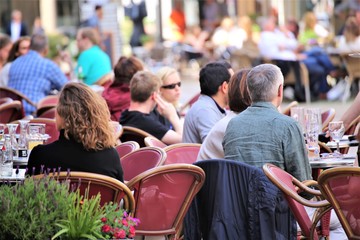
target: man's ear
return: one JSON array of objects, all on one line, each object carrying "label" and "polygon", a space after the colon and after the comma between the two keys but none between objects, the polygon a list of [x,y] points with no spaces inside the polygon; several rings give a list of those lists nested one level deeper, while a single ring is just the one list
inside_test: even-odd
[{"label": "man's ear", "polygon": [[283,84],[280,84],[279,88],[278,89],[278,95],[277,93],[278,97],[282,97],[283,95]]},{"label": "man's ear", "polygon": [[228,82],[224,81],[220,86],[220,90],[224,93],[227,94],[228,90]]},{"label": "man's ear", "polygon": [[156,99],[157,96],[158,98],[158,94],[155,90],[155,92],[153,92],[150,96],[151,99],[155,101]]}]

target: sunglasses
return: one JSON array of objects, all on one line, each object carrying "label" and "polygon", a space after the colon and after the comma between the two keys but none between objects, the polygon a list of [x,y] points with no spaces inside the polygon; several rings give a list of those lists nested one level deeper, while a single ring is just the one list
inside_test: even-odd
[{"label": "sunglasses", "polygon": [[181,87],[181,82],[176,83],[167,85],[160,86],[162,87],[160,88],[169,89],[175,89],[177,84],[178,87]]}]

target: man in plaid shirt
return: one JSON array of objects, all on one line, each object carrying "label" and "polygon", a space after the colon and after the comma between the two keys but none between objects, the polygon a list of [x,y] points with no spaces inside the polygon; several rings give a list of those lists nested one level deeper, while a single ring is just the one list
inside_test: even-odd
[{"label": "man in plaid shirt", "polygon": [[[45,58],[48,50],[48,40],[46,36],[39,34],[34,34],[31,39],[30,51],[26,54],[18,58],[12,63],[9,74],[8,87],[15,89],[22,93],[31,100],[36,103],[41,99],[50,94],[52,90],[60,90],[62,87],[68,80],[64,74],[56,64],[50,60]],[[25,111],[26,115],[32,114],[36,110],[35,107],[23,101]]]}]

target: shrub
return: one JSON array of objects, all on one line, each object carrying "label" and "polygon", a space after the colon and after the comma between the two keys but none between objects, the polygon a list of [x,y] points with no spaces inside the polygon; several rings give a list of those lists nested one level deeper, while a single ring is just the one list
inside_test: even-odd
[{"label": "shrub", "polygon": [[0,239],[19,239],[23,240],[30,239],[49,239],[59,228],[52,223],[65,217],[67,213],[63,209],[68,209],[73,203],[73,197],[74,193],[69,193],[67,185],[59,184],[54,180],[48,178],[38,179],[28,178],[24,182],[11,186],[6,184],[0,185]]}]

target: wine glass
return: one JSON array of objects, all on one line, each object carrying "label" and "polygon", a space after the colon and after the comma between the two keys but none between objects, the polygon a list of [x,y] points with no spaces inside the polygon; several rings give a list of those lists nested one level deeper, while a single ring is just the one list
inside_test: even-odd
[{"label": "wine glass", "polygon": [[343,122],[344,121],[332,121],[334,122],[330,122],[328,127],[330,135],[333,141],[335,141],[337,145],[337,148],[336,153],[339,154],[340,154],[340,152],[339,143],[343,136],[345,132],[345,128]]}]

